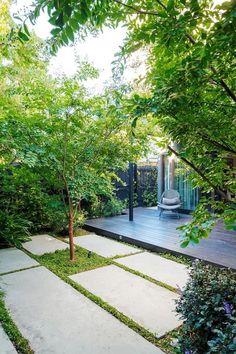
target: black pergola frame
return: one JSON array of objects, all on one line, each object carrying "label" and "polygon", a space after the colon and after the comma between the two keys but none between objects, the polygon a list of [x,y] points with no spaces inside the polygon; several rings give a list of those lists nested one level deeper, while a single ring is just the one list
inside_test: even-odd
[{"label": "black pergola frame", "polygon": [[129,163],[129,221],[133,221],[133,208],[134,190],[134,163],[130,162]]}]

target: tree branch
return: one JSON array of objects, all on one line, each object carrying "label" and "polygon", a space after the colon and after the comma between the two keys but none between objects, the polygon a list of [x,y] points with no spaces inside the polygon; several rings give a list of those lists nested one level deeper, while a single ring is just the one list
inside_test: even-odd
[{"label": "tree branch", "polygon": [[[220,79],[219,81],[221,85],[225,90],[230,97],[236,102],[236,95],[234,93],[225,82],[223,79]],[[211,68],[210,66],[212,72],[216,75],[218,75],[217,71],[216,70],[212,65]]]},{"label": "tree branch", "polygon": [[160,0],[156,0],[156,1],[160,6],[166,10],[167,10],[167,8]]},{"label": "tree branch", "polygon": [[235,150],[232,148],[222,143],[218,142],[206,135],[201,133],[198,133],[202,138],[203,139],[208,142],[212,145],[213,145],[225,151],[233,154],[236,155],[236,150]]},{"label": "tree branch", "polygon": [[199,168],[198,168],[191,162],[185,158],[183,157],[169,145],[167,147],[170,152],[171,152],[177,157],[194,170],[208,185],[212,187],[212,189],[216,191],[224,200],[228,201],[228,197],[227,194],[218,187],[215,186],[202,172]]},{"label": "tree branch", "polygon": [[[134,11],[139,14],[145,14],[155,16],[159,16],[158,12],[152,11],[141,10],[131,5],[128,5],[119,0],[112,0],[115,2]],[[230,96],[233,100],[235,103],[236,101],[236,96],[233,91],[225,82],[222,78],[218,81],[223,88],[229,97]],[[185,33],[186,39],[187,37],[191,44],[196,44],[196,42],[192,36],[188,33]],[[159,0],[156,0],[159,5],[167,11],[167,7]],[[215,68],[211,66],[210,68],[212,72],[216,75],[218,75],[216,70]]]},{"label": "tree branch", "polygon": [[186,33],[185,35],[193,45],[197,42],[194,40],[194,39],[190,34]]}]

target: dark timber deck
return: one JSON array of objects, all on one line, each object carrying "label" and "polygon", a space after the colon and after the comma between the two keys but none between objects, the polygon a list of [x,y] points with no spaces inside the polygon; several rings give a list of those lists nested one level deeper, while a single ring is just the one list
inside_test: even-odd
[{"label": "dark timber deck", "polygon": [[207,239],[202,240],[198,246],[190,246],[184,249],[180,247],[179,238],[179,232],[176,227],[189,221],[191,216],[181,214],[180,220],[173,216],[164,216],[160,219],[157,215],[157,210],[146,208],[136,208],[134,211],[134,221],[129,223],[128,215],[123,215],[119,216],[88,220],[85,224],[85,228],[96,233],[113,238],[122,240],[129,243],[154,251],[164,251],[188,256],[192,258],[198,258],[213,264],[231,268],[236,270],[236,232],[224,230],[223,225],[219,224]]}]

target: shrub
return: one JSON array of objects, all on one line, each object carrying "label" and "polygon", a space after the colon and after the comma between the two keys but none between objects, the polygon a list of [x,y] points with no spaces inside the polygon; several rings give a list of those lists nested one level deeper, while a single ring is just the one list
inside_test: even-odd
[{"label": "shrub", "polygon": [[179,342],[180,346],[179,353],[203,354],[210,353],[227,354],[236,352],[236,274],[229,270],[225,269],[220,269],[209,265],[205,265],[196,260],[191,268],[190,279],[177,304],[177,310],[184,322]]},{"label": "shrub", "polygon": [[37,174],[24,167],[17,168],[0,166],[0,230],[0,245],[18,246],[30,236],[28,234],[42,230],[51,230],[60,231],[68,226],[66,221],[64,206],[58,195],[43,183]]},{"label": "shrub", "polygon": [[150,207],[157,206],[157,191],[155,190],[151,190],[145,189],[142,195],[143,203],[144,206],[146,207]]},{"label": "shrub", "polygon": [[121,214],[125,207],[125,203],[114,196],[109,197],[111,198],[106,198],[98,197],[94,198],[93,202],[92,203],[88,209],[88,215],[91,217],[100,217],[104,216],[106,217],[110,216],[119,215]]},{"label": "shrub", "polygon": [[23,241],[25,241],[29,240],[30,233],[29,230],[31,226],[31,223],[27,220],[22,217],[22,216],[15,214],[8,214],[2,211],[0,211],[0,247],[3,246],[7,245],[12,246],[17,246],[19,247]]}]

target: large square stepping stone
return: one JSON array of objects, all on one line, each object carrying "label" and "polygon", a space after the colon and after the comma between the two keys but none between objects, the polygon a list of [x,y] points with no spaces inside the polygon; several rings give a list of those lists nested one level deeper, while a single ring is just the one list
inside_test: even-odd
[{"label": "large square stepping stone", "polygon": [[66,249],[70,246],[64,242],[57,239],[46,234],[42,235],[36,235],[32,237],[32,240],[27,242],[23,244],[23,248],[36,255],[42,255],[45,253],[51,253],[56,251],[57,250],[62,250]]},{"label": "large square stepping stone", "polygon": [[104,237],[99,236],[94,234],[95,235],[91,234],[90,235],[77,237],[74,238],[74,243],[86,249],[96,253],[104,257],[113,257],[119,255],[125,255],[134,253],[138,251],[138,249]]},{"label": "large square stepping stone", "polygon": [[9,249],[4,249],[0,250],[0,274],[1,274],[27,268],[38,265],[38,263],[23,252],[21,250],[14,248],[7,248]]},{"label": "large square stepping stone", "polygon": [[157,255],[146,252],[143,253],[122,258],[117,259],[116,262],[120,264],[124,265],[134,270],[138,271],[142,273],[166,284],[176,288],[179,287],[182,289],[184,288],[188,279],[188,268],[184,265]]},{"label": "large square stepping stone", "polygon": [[38,354],[129,354],[133,353],[138,354],[159,354],[163,352],[157,348],[86,297],[70,286],[44,267],[40,267],[6,275],[1,277],[0,282],[2,288],[5,293],[5,301],[7,308],[11,311],[11,316],[25,338],[29,340],[31,348]]},{"label": "large square stepping stone", "polygon": [[159,337],[179,326],[181,323],[178,319],[175,310],[175,302],[178,298],[177,294],[122,269],[114,265],[108,266],[70,276],[71,279],[77,282],[94,294],[98,296],[124,314]]},{"label": "large square stepping stone", "polygon": [[17,353],[12,343],[9,339],[5,332],[4,331],[0,323],[0,353],[3,354],[17,354]]}]

